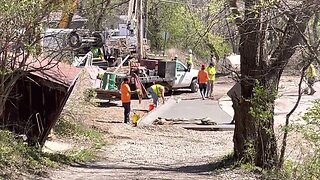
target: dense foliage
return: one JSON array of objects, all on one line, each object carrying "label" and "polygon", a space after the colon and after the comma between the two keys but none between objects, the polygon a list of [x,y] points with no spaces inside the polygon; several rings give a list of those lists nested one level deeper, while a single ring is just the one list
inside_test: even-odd
[{"label": "dense foliage", "polygon": [[219,1],[213,0],[200,5],[185,4],[181,1],[176,3],[153,0],[149,2],[148,19],[148,37],[151,41],[151,46],[154,51],[162,51],[164,44],[164,33],[168,31],[169,35],[167,46],[169,48],[175,48],[184,50],[189,49],[193,49],[195,53],[201,57],[208,57],[215,52],[221,57],[225,54],[231,51],[231,44],[224,38],[227,33],[223,26],[225,22],[223,19],[225,13],[223,3],[223,1]]}]

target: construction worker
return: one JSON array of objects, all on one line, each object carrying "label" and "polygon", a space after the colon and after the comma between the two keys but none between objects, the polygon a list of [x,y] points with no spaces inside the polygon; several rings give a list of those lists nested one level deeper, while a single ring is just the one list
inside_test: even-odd
[{"label": "construction worker", "polygon": [[128,85],[129,81],[128,78],[124,78],[123,82],[122,82],[120,87],[121,95],[122,106],[124,107],[124,123],[129,123],[130,121],[130,112],[131,96],[131,90],[129,84]]},{"label": "construction worker", "polygon": [[155,82],[152,86],[147,89],[148,93],[152,96],[153,102],[156,108],[158,105],[158,103],[159,98],[160,96],[163,102],[163,104],[165,103],[164,94],[165,90],[164,86],[163,86],[159,84],[155,84]]},{"label": "construction worker", "polygon": [[187,58],[187,66],[189,72],[191,68],[192,68],[193,64],[193,58],[192,51],[190,48],[189,50],[188,53],[189,51],[189,56]]},{"label": "construction worker", "polygon": [[207,68],[206,70],[207,70],[209,78],[208,83],[208,88],[206,97],[212,97],[212,96],[214,85],[216,70],[216,69],[213,62],[211,62]]},{"label": "construction worker", "polygon": [[205,98],[207,86],[208,78],[209,80],[208,74],[206,70],[206,68],[204,64],[201,67],[201,69],[198,73],[198,82],[201,96],[204,101],[205,99]]},{"label": "construction worker", "polygon": [[314,84],[317,76],[317,71],[313,64],[310,64],[306,71],[307,84],[309,89],[310,89],[310,93],[307,95],[312,95],[316,92],[313,87]]},{"label": "construction worker", "polygon": [[178,55],[175,55],[174,59],[171,60],[176,61],[178,60]]},{"label": "construction worker", "polygon": [[122,105],[124,108],[124,123],[130,123],[130,119],[131,103],[131,94],[136,92],[138,93],[141,91],[138,89],[135,91],[131,91],[129,84],[129,82],[128,78],[124,78],[123,82],[122,82],[120,87],[121,97]]}]

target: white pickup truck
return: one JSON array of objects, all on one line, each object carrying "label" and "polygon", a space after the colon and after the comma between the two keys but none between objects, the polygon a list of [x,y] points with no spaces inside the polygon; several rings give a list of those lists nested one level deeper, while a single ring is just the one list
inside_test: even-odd
[{"label": "white pickup truck", "polygon": [[[198,70],[192,68],[192,69],[188,70],[186,65],[179,61],[158,61],[158,66],[156,69],[154,66],[151,68],[144,66],[139,67],[131,71],[130,75],[128,74],[120,74],[122,73],[117,74],[115,81],[116,81],[116,85],[119,89],[121,83],[123,82],[123,78],[127,77],[131,79],[130,84],[131,90],[135,90],[137,86],[135,79],[136,79],[135,73],[138,77],[140,82],[147,88],[151,86],[154,82],[158,84],[162,84],[165,88],[167,92],[177,89],[189,89],[193,92],[197,92],[199,88],[198,81],[197,83]],[[111,99],[114,97],[120,97],[120,92],[117,90],[104,89],[96,90],[98,98],[103,99]],[[146,94],[148,98],[152,98],[150,95]]]},{"label": "white pickup truck", "polygon": [[197,92],[199,88],[197,80],[198,73],[199,71],[195,69],[191,68],[189,72],[187,68],[182,62],[178,61],[176,61],[176,67],[175,80],[169,83],[172,89],[186,88],[190,88],[192,92]]},{"label": "white pickup truck", "polygon": [[185,65],[180,61],[165,61],[161,60],[160,62],[159,60],[157,67],[155,68],[138,69],[133,73],[136,73],[138,76],[140,80],[144,85],[147,88],[153,84],[154,82],[165,86],[167,91],[178,89],[187,89],[185,88],[191,89],[192,92],[197,92],[199,88],[197,81],[198,71],[198,70],[191,68],[193,69],[188,70],[187,66]]}]

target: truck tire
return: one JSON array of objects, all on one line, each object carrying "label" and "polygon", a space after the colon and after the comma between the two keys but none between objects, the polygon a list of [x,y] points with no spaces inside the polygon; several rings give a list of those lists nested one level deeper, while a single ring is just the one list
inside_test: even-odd
[{"label": "truck tire", "polygon": [[190,88],[192,90],[190,91],[194,93],[197,92],[199,90],[199,86],[197,82],[197,79],[193,79],[195,80],[192,80]]},{"label": "truck tire", "polygon": [[102,33],[97,32],[93,32],[92,34],[93,38],[94,36],[96,40],[93,44],[92,43],[93,47],[99,48],[103,46],[104,42],[104,38]]},{"label": "truck tire", "polygon": [[68,37],[68,43],[70,47],[75,48],[79,48],[82,44],[81,38],[79,34],[76,32],[74,31],[70,33]]}]

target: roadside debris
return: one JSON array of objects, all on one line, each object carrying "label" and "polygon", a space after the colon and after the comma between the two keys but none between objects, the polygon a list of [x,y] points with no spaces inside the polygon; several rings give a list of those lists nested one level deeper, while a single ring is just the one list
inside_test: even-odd
[{"label": "roadside debris", "polygon": [[155,125],[166,125],[183,124],[187,124],[204,125],[217,125],[217,123],[213,121],[209,118],[208,117],[204,118],[190,119],[181,119],[163,118],[159,117],[152,123]]}]

